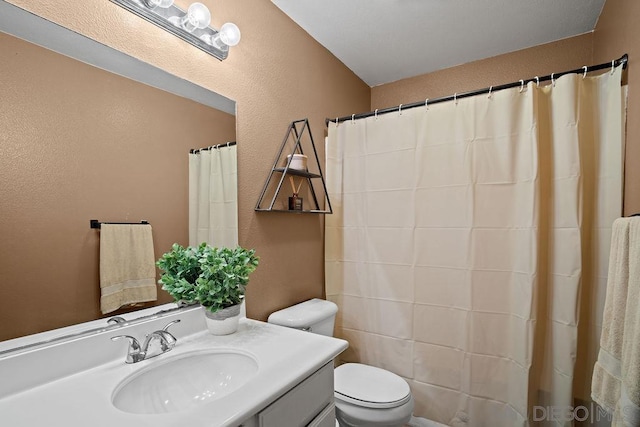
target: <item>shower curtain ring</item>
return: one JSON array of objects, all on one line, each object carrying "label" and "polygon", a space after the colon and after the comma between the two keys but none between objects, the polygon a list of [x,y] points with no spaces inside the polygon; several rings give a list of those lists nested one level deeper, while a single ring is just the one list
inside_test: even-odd
[{"label": "shower curtain ring", "polygon": [[536,83],[536,87],[540,87],[539,86],[540,81],[538,76],[535,76]]},{"label": "shower curtain ring", "polygon": [[586,66],[581,67],[583,68],[583,79],[586,78],[587,73],[588,69],[588,67]]},{"label": "shower curtain ring", "polygon": [[492,92],[493,88],[493,86],[490,86],[488,93],[488,98],[491,99]]},{"label": "shower curtain ring", "polygon": [[400,104],[399,107],[399,115],[402,115],[402,105],[404,104]]},{"label": "shower curtain ring", "polygon": [[458,103],[457,97],[457,93],[454,93],[454,104],[457,105]]},{"label": "shower curtain ring", "polygon": [[519,92],[522,93],[524,89],[524,80],[521,79],[520,82],[520,87]]},{"label": "shower curtain ring", "polygon": [[426,107],[425,111],[428,111],[428,104],[429,98],[426,98],[425,103],[425,109]]},{"label": "shower curtain ring", "polygon": [[612,60],[612,65],[611,74],[612,76],[615,70],[615,60]]},{"label": "shower curtain ring", "polygon": [[374,116],[375,120],[377,120],[378,113],[378,109],[375,109]]},{"label": "shower curtain ring", "polygon": [[338,118],[339,119],[337,116],[335,120],[336,126],[337,128],[339,123],[339,122]]},{"label": "shower curtain ring", "polygon": [[554,74],[556,73],[552,73],[551,76],[552,86],[555,87],[555,83]]},{"label": "shower curtain ring", "polygon": [[354,118],[355,114],[352,114],[351,121],[353,125],[355,123]]}]

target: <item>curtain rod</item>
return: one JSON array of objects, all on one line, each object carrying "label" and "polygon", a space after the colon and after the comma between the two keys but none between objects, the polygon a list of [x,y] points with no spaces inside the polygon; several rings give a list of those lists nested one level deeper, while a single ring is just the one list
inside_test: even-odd
[{"label": "curtain rod", "polygon": [[220,147],[226,147],[235,146],[237,142],[233,141],[231,142],[227,142],[222,144],[218,144],[202,148],[196,149],[190,149],[189,153],[192,154],[196,154],[202,151],[206,151],[219,148]]},{"label": "curtain rod", "polygon": [[531,82],[539,83],[545,81],[553,81],[561,76],[569,74],[586,73],[615,67],[622,65],[624,70],[628,62],[628,55],[625,54],[621,57],[613,61],[587,67],[587,66],[577,69],[553,74],[541,77],[536,77],[511,83],[489,87],[473,91],[460,93],[443,97],[431,99],[427,99],[423,102],[418,102],[407,104],[401,104],[398,106],[381,109],[332,119],[327,118],[325,122],[326,127],[331,122],[337,123],[341,122],[369,117],[376,115],[384,114],[412,108],[430,105],[488,93],[516,87],[522,87]]}]

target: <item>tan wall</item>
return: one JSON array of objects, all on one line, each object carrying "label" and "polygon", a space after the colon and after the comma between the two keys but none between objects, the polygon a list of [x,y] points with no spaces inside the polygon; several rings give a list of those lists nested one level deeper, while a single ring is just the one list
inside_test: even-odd
[{"label": "tan wall", "polygon": [[[89,227],[90,218],[105,221],[150,221],[154,230],[156,258],[174,242],[187,244],[188,204],[188,178],[187,157],[189,149],[235,140],[235,120],[234,116],[107,72],[0,32],[0,130],[0,297],[0,341],[100,317],[98,275],[99,232]],[[162,291],[158,302],[167,302],[172,299]]]},{"label": "tan wall", "polygon": [[638,27],[638,20],[640,16],[640,2],[636,0],[607,0],[604,8],[598,21],[594,35],[594,61],[599,63],[606,62],[619,57],[626,52],[629,56],[629,65],[627,71],[628,93],[627,128],[625,174],[625,216],[640,212],[640,119],[640,63],[640,31]]},{"label": "tan wall", "polygon": [[435,98],[512,82],[576,68],[591,64],[592,50],[592,32],[582,35],[494,57],[476,61],[462,65],[372,88],[371,109],[383,108],[415,102],[423,101],[427,98]]},{"label": "tan wall", "polygon": [[[201,0],[212,9],[212,25],[219,27],[226,21],[236,22],[242,32],[242,39],[239,45],[233,48],[228,59],[221,62],[108,1],[100,0],[51,0],[36,2],[29,0],[9,0],[13,4],[230,98],[237,102],[237,127],[239,186],[239,241],[242,246],[256,248],[262,263],[252,277],[247,296],[247,310],[250,317],[265,319],[269,313],[286,305],[323,294],[323,219],[321,215],[296,215],[254,212],[254,207],[289,122],[296,119],[309,117],[320,156],[324,157],[325,118],[345,115],[354,111],[366,111],[370,103],[370,89],[349,70],[269,1],[243,0]],[[180,232],[187,239],[187,226],[186,222],[178,224],[157,224],[154,229],[156,236],[164,228]],[[46,239],[57,240],[56,233],[46,233]],[[92,209],[93,216],[102,216],[106,212]],[[158,245],[158,251],[169,249],[168,245]],[[84,286],[97,286],[97,280]]]}]

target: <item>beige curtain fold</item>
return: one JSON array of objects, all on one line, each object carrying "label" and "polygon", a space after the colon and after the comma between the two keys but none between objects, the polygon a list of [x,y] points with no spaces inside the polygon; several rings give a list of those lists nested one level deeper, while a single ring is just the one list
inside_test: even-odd
[{"label": "beige curtain fold", "polygon": [[220,146],[220,147],[189,154],[189,245],[194,246],[204,242],[216,247],[236,247],[238,243],[237,198],[237,146]]},{"label": "beige curtain fold", "polygon": [[329,126],[327,146],[327,188],[335,213],[326,217],[325,268],[327,298],[339,304],[336,334],[350,341],[350,347],[342,356],[343,361],[359,361],[388,369],[408,379],[416,401],[416,414],[442,423],[475,426],[570,425],[572,420],[557,416],[552,407],[573,407],[589,399],[589,385],[602,322],[611,223],[622,213],[623,107],[620,69],[595,77],[564,75],[553,86],[506,90],[484,95]]}]

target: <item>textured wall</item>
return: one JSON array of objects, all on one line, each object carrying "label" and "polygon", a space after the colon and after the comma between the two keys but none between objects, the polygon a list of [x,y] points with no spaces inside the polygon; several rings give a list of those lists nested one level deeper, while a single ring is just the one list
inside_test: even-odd
[{"label": "textured wall", "polygon": [[[261,257],[261,265],[252,277],[247,296],[247,310],[250,317],[265,319],[269,313],[292,303],[323,295],[323,217],[319,215],[296,215],[254,212],[254,207],[289,122],[293,120],[308,117],[322,159],[325,132],[324,119],[369,109],[370,89],[347,68],[267,0],[202,0],[212,11],[212,25],[219,27],[226,21],[235,22],[242,30],[242,39],[239,45],[233,48],[228,59],[221,62],[106,0],[49,0],[36,2],[29,0],[8,0],[13,4],[237,101],[236,127],[238,146],[239,204],[239,241],[241,245],[255,248]],[[186,223],[167,225],[182,230],[186,241]],[[97,286],[97,282],[84,286]]]},{"label": "textured wall", "polygon": [[473,62],[372,88],[371,109],[391,107],[396,105],[422,101],[428,98],[435,98],[512,82],[576,68],[591,64],[592,40],[592,32],[583,35]]}]

